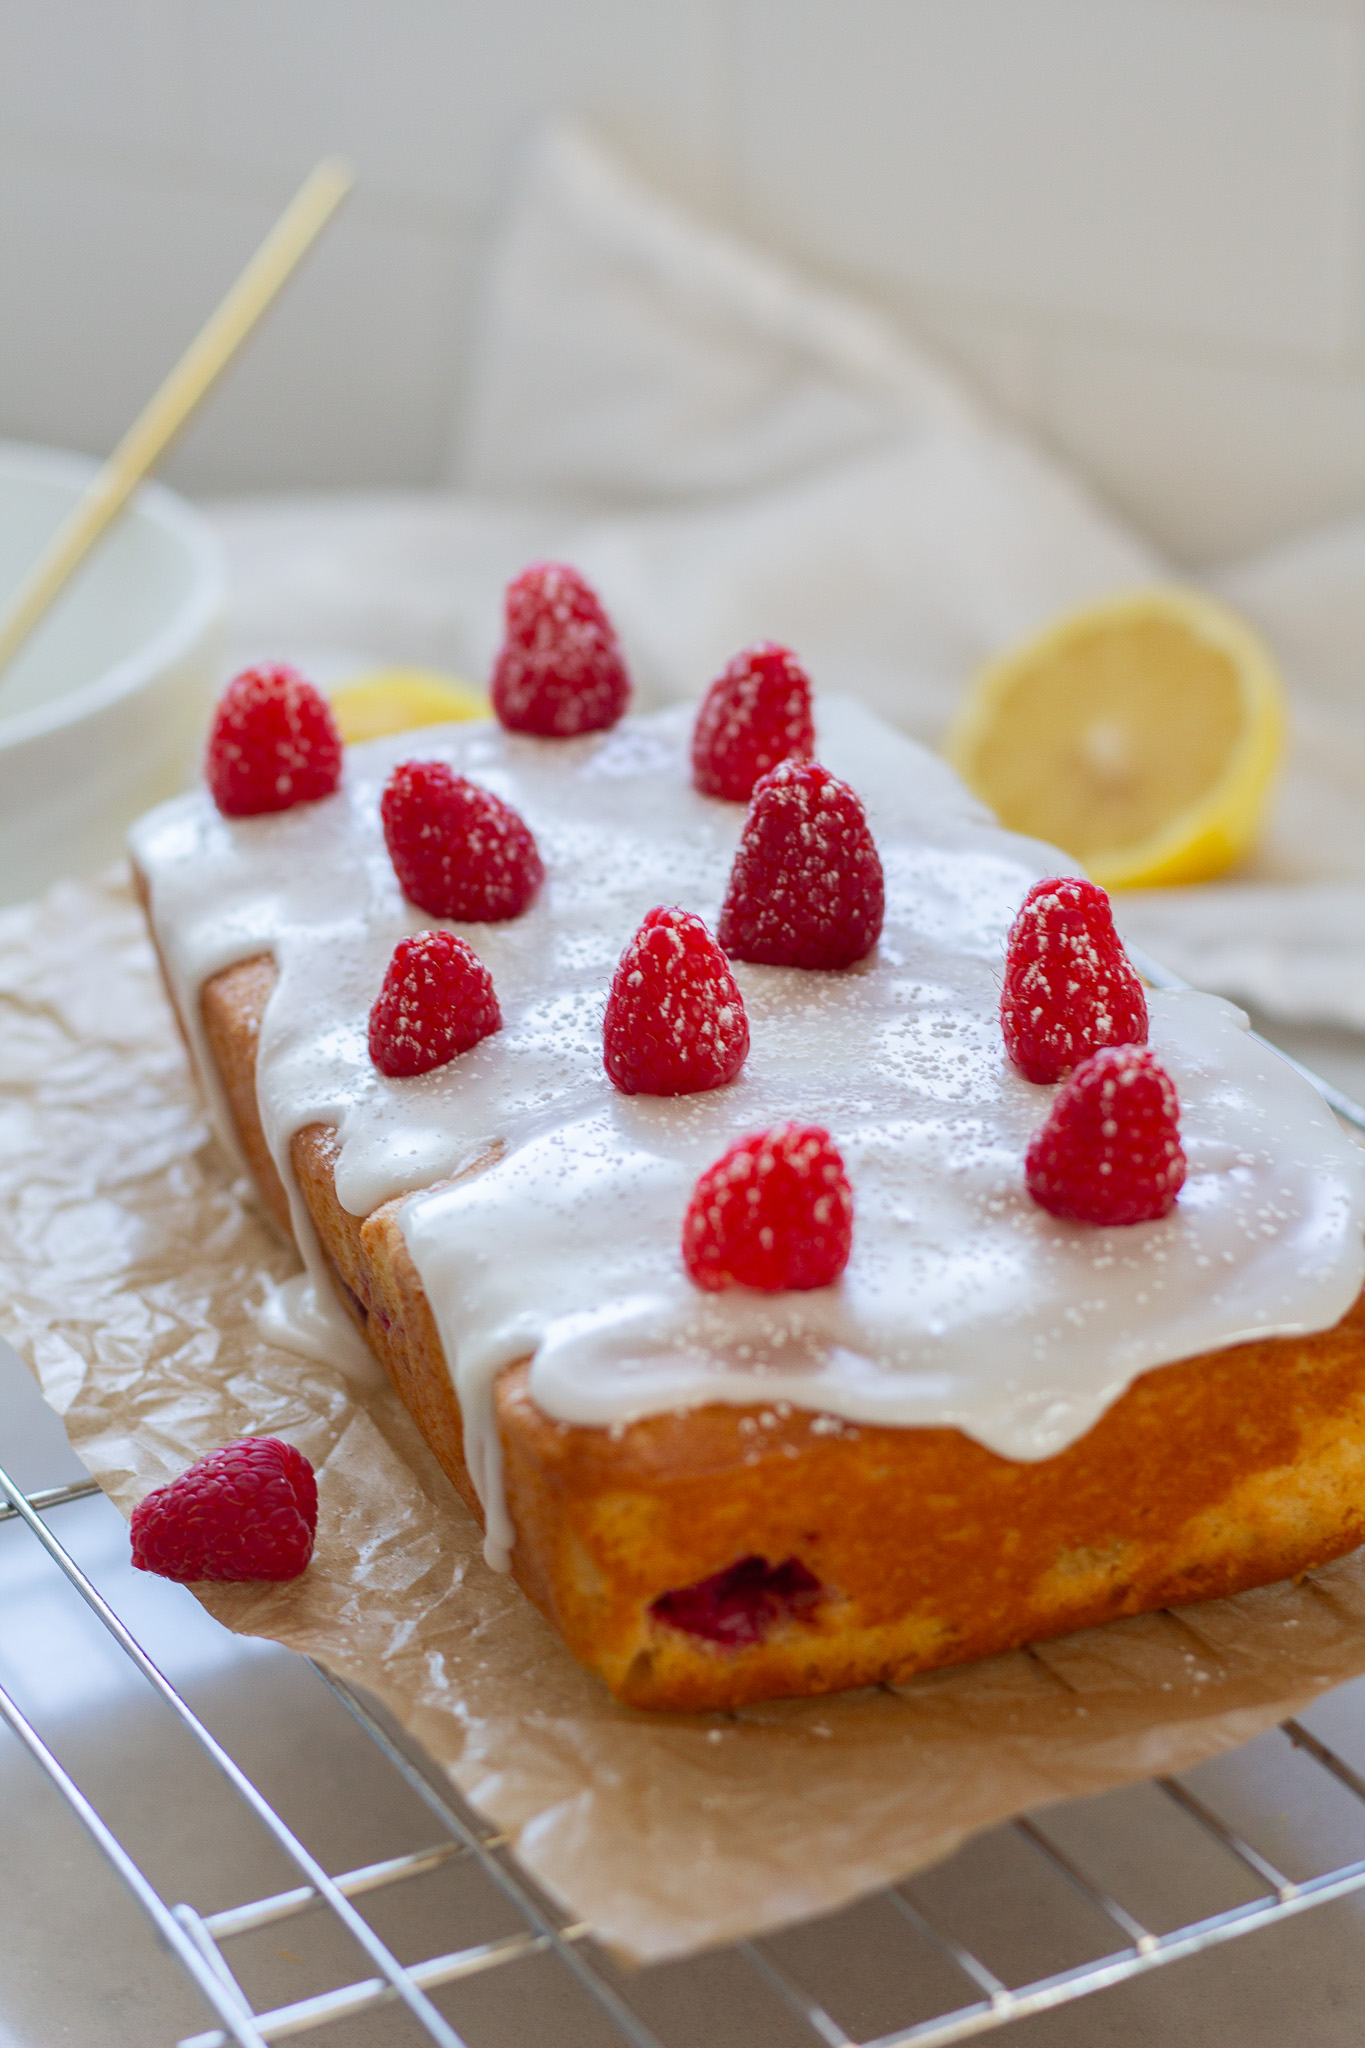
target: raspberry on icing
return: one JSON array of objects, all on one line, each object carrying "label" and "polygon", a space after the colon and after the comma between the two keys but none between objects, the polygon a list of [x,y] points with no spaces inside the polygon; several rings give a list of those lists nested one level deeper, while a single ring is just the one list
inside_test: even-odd
[{"label": "raspberry on icing", "polygon": [[595,592],[573,567],[549,562],[530,565],[506,588],[506,634],[495,664],[490,690],[495,715],[507,729],[548,737],[568,737],[613,726],[626,710],[631,685],[612,625]]},{"label": "raspberry on icing", "polygon": [[1009,1059],[1033,1082],[1053,1082],[1071,1071],[1079,1061],[1106,1044],[1142,1044],[1148,1036],[1148,1013],[1142,987],[1115,929],[1108,893],[1097,884],[1074,876],[1041,880],[1030,889],[1010,931],[1001,1003],[1002,1028]]},{"label": "raspberry on icing", "polygon": [[293,1446],[274,1438],[247,1438],[206,1455],[172,1482],[151,1492],[135,1509],[131,1521],[132,1561],[135,1567],[180,1582],[286,1580],[302,1574],[311,1559],[318,1512],[317,1482],[310,1461]]},{"label": "raspberry on icing", "polygon": [[533,900],[544,878],[544,868],[532,833],[519,814],[494,793],[458,774],[442,761],[408,761],[395,768],[383,792],[380,809],[387,848],[404,894],[428,915],[472,922],[501,921],[519,916]]},{"label": "raspberry on icing", "polygon": [[702,794],[735,801],[748,801],[759,778],[788,758],[810,759],[815,745],[809,677],[792,652],[773,642],[760,642],[737,653],[707,692],[698,711],[692,738],[693,781]]},{"label": "raspberry on icing", "polygon": [[877,942],[885,915],[882,865],[860,800],[851,788],[818,764],[788,761],[761,778],[755,787],[718,924],[719,941],[729,956],[751,962],[826,970],[845,967],[865,957]]},{"label": "raspberry on icing", "polygon": [[740,1285],[768,1292],[815,1289],[833,1284],[844,1270],[851,1251],[853,1212],[852,1194],[842,1160],[828,1133],[819,1127],[788,1124],[738,1140],[699,1177],[684,1218],[682,1240],[684,1263],[693,1282],[709,1292]]},{"label": "raspberry on icing", "polygon": [[216,707],[206,748],[205,777],[215,804],[227,816],[246,816],[279,811],[334,794],[341,780],[342,744],[330,707],[319,691],[291,666],[277,665],[244,670],[229,683]]},{"label": "raspberry on icing", "polygon": [[609,994],[604,1021],[604,1065],[615,1086],[624,1093],[673,1096],[713,1089],[731,1081],[742,1067],[749,1048],[749,1031],[742,997],[723,952],[700,918],[676,908],[658,907],[649,911],[620,958]]},{"label": "raspberry on icing", "polygon": [[368,1041],[371,1059],[380,1072],[391,1078],[412,1077],[442,1066],[502,1027],[501,1013],[490,972],[466,941],[444,930],[427,931],[398,942],[369,1017]]},{"label": "raspberry on icing", "polygon": [[1056,1217],[1102,1225],[1126,1225],[1159,1219],[1172,1209],[1186,1176],[1186,1160],[1180,1140],[1178,1098],[1172,1081],[1145,1046],[1106,1046],[1082,1061],[1056,1095],[1049,1118],[1031,1140],[1026,1157],[1026,1184],[1033,1199]]}]

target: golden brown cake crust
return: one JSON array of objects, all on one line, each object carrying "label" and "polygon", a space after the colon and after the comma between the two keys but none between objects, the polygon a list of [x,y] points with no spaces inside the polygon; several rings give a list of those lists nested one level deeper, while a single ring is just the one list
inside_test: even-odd
[{"label": "golden brown cake crust", "polygon": [[[1246,1344],[1165,1366],[1142,1375],[1083,1438],[1045,1462],[1010,1462],[953,1429],[869,1427],[785,1409],[713,1407],[649,1418],[617,1430],[562,1424],[535,1406],[525,1360],[502,1373],[496,1395],[517,1579],[583,1662],[598,1670],[618,1697],[641,1708],[703,1709],[897,1679],[1154,1607],[1221,1596],[1298,1573],[1365,1540],[1365,1297],[1332,1331]],[[478,1511],[463,1456],[461,1420],[435,1324],[391,1201],[363,1219],[348,1215],[334,1193],[335,1133],[318,1124],[296,1134],[291,1155],[302,1193],[352,1313],[457,1490]],[[650,1612],[656,1599],[757,1555],[775,1565],[793,1557],[820,1582],[821,1598],[782,1613],[763,1640],[733,1649],[679,1629]],[[245,1150],[255,1166],[265,1151],[254,1089],[255,1050],[274,965],[262,957],[216,975],[203,990],[204,1021]],[[285,1195],[267,1155],[261,1190],[278,1214]]]}]

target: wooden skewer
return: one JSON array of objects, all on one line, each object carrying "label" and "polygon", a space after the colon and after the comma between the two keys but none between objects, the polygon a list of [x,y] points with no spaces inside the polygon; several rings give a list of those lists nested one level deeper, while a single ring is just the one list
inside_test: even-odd
[{"label": "wooden skewer", "polygon": [[314,169],[194,340],[54,534],[0,622],[0,670],[11,660],[82,560],[194,410],[295,269],[352,184],[354,175],[345,161],[329,157]]}]

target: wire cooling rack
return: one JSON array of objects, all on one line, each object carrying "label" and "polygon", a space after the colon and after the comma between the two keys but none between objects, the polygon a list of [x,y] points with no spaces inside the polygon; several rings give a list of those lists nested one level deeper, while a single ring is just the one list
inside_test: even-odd
[{"label": "wire cooling rack", "polygon": [[[93,1481],[26,1494],[0,1468],[0,1518],[19,1521],[293,1865],[299,1882],[286,1889],[207,1914],[163,1897],[9,1693],[0,1688],[0,1714],[106,1857],[196,1986],[218,2024],[182,2038],[178,2048],[243,2048],[314,2035],[380,2006],[405,2005],[418,2038],[457,2048],[482,2048],[477,2033],[457,2030],[431,1994],[488,1972],[515,1970],[533,1957],[550,1953],[599,2010],[603,2040],[639,2048],[672,2048],[667,2017],[641,2015],[634,1992],[650,1978],[622,1975],[593,1943],[591,1927],[566,1923],[511,1860],[505,1844],[384,1725],[365,1699],[325,1672],[320,1675],[432,1817],[429,1845],[330,1875],[157,1667],[51,1526],[64,1506],[98,1492]],[[1207,1838],[1229,1878],[1251,1897],[1159,1932],[1058,1838],[1054,1819],[1021,1818],[1004,1831],[1047,1876],[1068,1886],[1111,1937],[1098,1953],[1071,1968],[1011,1983],[977,1953],[933,1900],[933,1874],[880,1895],[914,1953],[948,1967],[927,1973],[940,1989],[955,1981],[961,1990],[940,2009],[868,2036],[849,2030],[781,1938],[737,1944],[733,1953],[790,2015],[793,2041],[811,2048],[942,2048],[1096,1992],[1365,1888],[1365,1857],[1295,1879],[1246,1838],[1237,1824],[1178,1778],[1167,1778],[1154,1787],[1172,1814]],[[517,1930],[402,1963],[356,1902],[430,1877],[453,1859],[470,1859],[518,1916]],[[358,1971],[325,1991],[271,2009],[256,2009],[232,1955],[243,1937],[317,1914],[330,1914],[356,1944]],[[1278,1733],[1343,1797],[1365,1804],[1365,1778],[1318,1735],[1292,1720]],[[1225,1887],[1208,1872],[1203,1879],[1216,1896]],[[540,2032],[525,2035],[526,2048],[539,2048]],[[922,1992],[926,1970],[908,1969]]]},{"label": "wire cooling rack", "polygon": [[[480,2048],[495,2038],[461,2014],[458,2028],[433,1997],[498,1973],[526,1972],[533,1958],[551,1959],[596,2017],[591,2039],[614,2048],[669,2048],[693,2042],[686,1977],[673,1967],[668,2001],[649,1995],[654,1972],[622,1974],[594,1941],[591,1926],[568,1923],[511,1858],[507,1846],[364,1697],[317,1666],[318,1674],[431,1819],[427,1845],[331,1874],[177,1690],[56,1532],[63,1508],[99,1493],[93,1480],[27,1493],[0,1467],[0,1522],[18,1523],[290,1864],[298,1880],[287,1888],[212,1912],[164,1896],[10,1693],[0,1686],[0,1715],[97,1846],[197,1988],[216,2025],[182,2037],[177,2048],[252,2048],[292,2038],[353,2039],[346,2024],[384,2007],[403,2027],[401,2039]],[[1028,1955],[987,1961],[972,1944],[970,1897],[937,1870],[884,1892],[859,1911],[880,1913],[879,1945],[902,1944],[903,2007],[890,2024],[856,2025],[858,1959],[811,1928],[734,1946],[728,1957],[768,2000],[783,2026],[752,2031],[796,2048],[943,2048],[1056,2008],[1365,1890],[1365,1855],[1292,1875],[1250,1837],[1257,1829],[1209,1792],[1202,1769],[1143,1787],[1145,1831],[1164,1828],[1155,1855],[1179,1865],[1207,1908],[1166,1924],[1113,1876],[1124,1858],[1089,1854],[1067,1838],[1066,1807],[1018,1820],[985,1838],[992,1856],[1022,1858],[1034,1867],[1015,1874],[1016,1891],[1061,1886],[1082,1909],[1084,1959],[1043,1973],[1031,1971]],[[374,1926],[375,1904],[428,1882],[459,1861],[473,1869],[516,1924],[405,1962]],[[351,1941],[355,1966],[322,1991],[274,2006],[253,2001],[250,1938],[267,1929],[327,1922]],[[1287,1745],[1316,1782],[1299,1797],[1323,1794],[1361,1819],[1359,1846],[1365,1850],[1365,1777],[1319,1733],[1293,1719],[1265,1741]],[[495,2033],[497,2047],[541,2048],[543,2019],[509,2037],[504,2019]],[[1365,1130],[1365,1110],[1309,1073],[1338,1113]],[[1196,1835],[1207,1853],[1191,1856]]]}]

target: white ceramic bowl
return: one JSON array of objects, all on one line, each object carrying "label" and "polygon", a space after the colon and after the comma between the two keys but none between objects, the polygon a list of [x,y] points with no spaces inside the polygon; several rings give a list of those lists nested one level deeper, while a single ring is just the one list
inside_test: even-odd
[{"label": "white ceramic bowl", "polygon": [[[224,647],[224,572],[218,544],[204,520],[186,503],[158,485],[142,486],[15,658],[0,674],[0,903],[21,900],[59,877],[91,873],[119,856],[127,824],[144,809],[186,785],[195,772],[211,701],[219,681]],[[17,585],[95,470],[89,459],[56,451],[0,442],[0,607]]]}]

